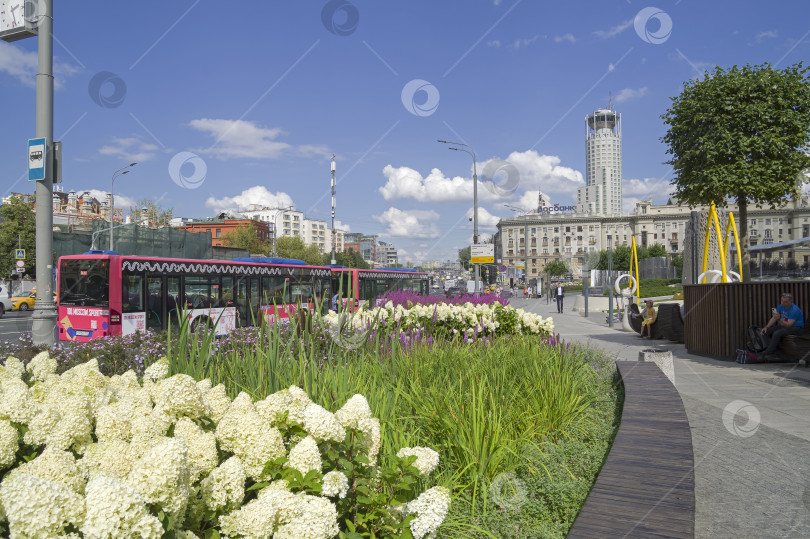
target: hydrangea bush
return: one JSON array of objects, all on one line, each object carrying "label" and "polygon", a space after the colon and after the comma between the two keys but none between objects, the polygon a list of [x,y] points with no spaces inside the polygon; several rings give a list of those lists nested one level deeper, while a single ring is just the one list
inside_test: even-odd
[{"label": "hydrangea bush", "polygon": [[384,305],[390,301],[395,305],[401,305],[404,307],[410,307],[416,305],[433,305],[437,304],[456,305],[463,305],[467,303],[474,305],[493,305],[497,303],[505,306],[509,304],[509,300],[504,296],[498,296],[494,294],[464,294],[451,297],[428,295],[421,295],[415,292],[406,290],[401,290],[397,291],[390,291],[377,298],[375,305],[380,306]]},{"label": "hydrangea bush", "polygon": [[175,537],[292,538],[362,537],[432,537],[446,516],[450,505],[450,491],[438,485],[425,490],[427,478],[440,461],[437,452],[425,447],[403,448],[387,463],[378,458],[381,447],[380,425],[362,394],[353,396],[335,414],[312,402],[304,391],[294,385],[255,403],[245,392],[230,400],[222,384],[213,387],[207,379],[197,382],[185,373],[168,377],[168,362],[164,358],[145,369],[141,382],[133,370],[110,378],[102,374],[95,359],[57,375],[57,359],[43,351],[26,365],[11,356],[0,369],[0,519],[1,533],[15,537],[161,537],[168,532]]},{"label": "hydrangea bush", "polygon": [[552,335],[554,329],[552,317],[544,318],[538,315],[498,303],[453,305],[442,303],[422,305],[418,304],[407,307],[390,301],[381,306],[361,309],[349,316],[331,311],[323,317],[326,323],[336,329],[371,332],[389,331],[393,328],[401,332],[409,332],[418,331],[435,337],[450,338],[462,338],[466,341],[508,335],[538,335],[544,337]]}]

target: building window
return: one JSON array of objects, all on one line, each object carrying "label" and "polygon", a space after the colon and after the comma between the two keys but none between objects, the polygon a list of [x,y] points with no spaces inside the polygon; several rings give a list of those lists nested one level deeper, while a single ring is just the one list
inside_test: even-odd
[{"label": "building window", "polygon": [[771,224],[771,219],[767,218],[766,220],[765,218],[765,224],[766,226]]},{"label": "building window", "polygon": [[216,238],[221,238],[221,229],[216,229]]},{"label": "building window", "polygon": [[757,222],[757,220],[755,219],[751,219],[751,226],[756,226]]}]

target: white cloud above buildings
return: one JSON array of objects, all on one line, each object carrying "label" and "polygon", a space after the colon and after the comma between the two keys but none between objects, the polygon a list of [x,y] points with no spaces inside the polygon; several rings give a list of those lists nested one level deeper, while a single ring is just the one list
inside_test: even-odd
[{"label": "white cloud above buildings", "polygon": [[642,97],[646,95],[648,91],[648,87],[645,86],[637,89],[627,88],[623,89],[615,96],[614,101],[617,103],[621,103],[629,100],[638,98]]},{"label": "white cloud above buildings", "polygon": [[[122,161],[139,163],[148,161],[154,158],[157,154],[159,150],[158,146],[152,143],[145,142],[138,137],[113,137],[111,143],[101,147],[97,152],[102,155],[117,157]],[[131,173],[137,173],[136,169],[133,169]]]},{"label": "white cloud above buildings", "polygon": [[383,214],[372,216],[386,228],[381,235],[394,237],[417,238],[438,238],[439,232],[436,223],[440,216],[437,212],[430,210],[403,210],[390,206]]},{"label": "white cloud above buildings", "polygon": [[[5,42],[0,41],[0,73],[5,73],[17,79],[26,86],[35,87],[38,68],[38,54],[36,50],[27,51]],[[57,90],[64,86],[64,80],[80,71],[76,66],[60,61],[59,57],[54,57],[54,85]]]},{"label": "white cloud above buildings", "polygon": [[254,204],[262,207],[275,208],[282,208],[294,205],[292,198],[286,192],[281,192],[273,193],[263,186],[257,185],[244,190],[238,195],[231,197],[225,197],[218,199],[214,197],[209,197],[205,203],[206,207],[212,209],[214,213],[219,213],[223,212],[230,213],[237,213],[248,210],[250,206]]},{"label": "white cloud above buildings", "polygon": [[560,42],[567,41],[573,44],[577,41],[574,35],[570,33],[566,33],[566,34],[560,36],[556,36],[554,37],[554,41],[558,43]]},{"label": "white cloud above buildings", "polygon": [[[540,189],[547,193],[575,195],[577,188],[585,185],[582,174],[573,168],[560,166],[560,157],[539,154],[534,149],[522,152],[513,152],[503,160],[495,158],[478,163],[479,177],[485,184],[478,189],[479,203],[513,202],[519,199],[525,191]],[[410,167],[394,167],[389,164],[382,170],[387,182],[378,189],[386,201],[391,201],[408,198],[425,203],[457,202],[471,200],[473,196],[472,169],[469,177],[447,177],[440,169],[434,168],[426,177]],[[515,169],[509,168],[502,179],[495,171],[503,168],[504,162]],[[486,185],[487,178],[483,174],[488,170],[493,170],[492,184]]]},{"label": "white cloud above buildings", "polygon": [[597,37],[605,39],[614,37],[618,35],[633,25],[635,19],[630,19],[617,25],[613,26],[606,30],[597,30],[592,33]]},{"label": "white cloud above buildings", "polygon": [[[137,202],[134,198],[123,195],[116,192],[114,195],[114,207],[123,209],[126,216],[130,207],[134,208],[137,204]],[[89,193],[90,197],[97,199],[102,205],[107,199],[108,191],[93,189],[86,190],[76,190],[76,195],[81,196],[85,193]]]},{"label": "white cloud above buildings", "polygon": [[209,135],[215,139],[210,147],[193,150],[197,153],[224,160],[234,158],[261,159],[276,159],[286,155],[293,154],[301,156],[320,156],[327,157],[332,153],[325,146],[309,144],[297,146],[278,140],[280,136],[287,134],[280,128],[269,128],[259,126],[253,122],[241,120],[213,119],[204,118],[193,120],[188,124],[193,128]]}]

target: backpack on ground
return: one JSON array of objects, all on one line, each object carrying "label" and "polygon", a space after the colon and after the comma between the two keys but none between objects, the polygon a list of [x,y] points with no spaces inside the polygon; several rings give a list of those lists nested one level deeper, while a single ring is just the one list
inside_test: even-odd
[{"label": "backpack on ground", "polygon": [[748,349],[754,352],[760,352],[764,351],[767,347],[764,337],[761,332],[761,328],[750,326],[747,331],[748,345]]}]

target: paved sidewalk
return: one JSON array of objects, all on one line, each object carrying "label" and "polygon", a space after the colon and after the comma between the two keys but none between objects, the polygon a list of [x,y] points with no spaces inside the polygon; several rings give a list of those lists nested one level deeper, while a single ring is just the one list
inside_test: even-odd
[{"label": "paved sidewalk", "polygon": [[617,359],[637,360],[640,350],[653,348],[672,351],[674,360],[675,385],[681,395],[692,431],[695,466],[696,500],[696,538],[735,537],[810,537],[810,410],[810,370],[790,364],[741,365],[732,361],[719,361],[687,353],[684,345],[662,340],[650,341],[621,329],[621,323],[608,329],[603,312],[592,312],[588,318],[567,308],[563,314],[557,314],[556,305],[543,299],[513,299],[512,306],[555,319],[555,332],[567,341],[576,341],[605,350]]}]

